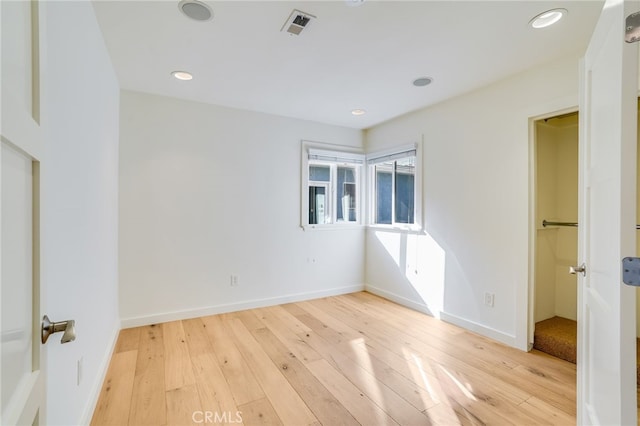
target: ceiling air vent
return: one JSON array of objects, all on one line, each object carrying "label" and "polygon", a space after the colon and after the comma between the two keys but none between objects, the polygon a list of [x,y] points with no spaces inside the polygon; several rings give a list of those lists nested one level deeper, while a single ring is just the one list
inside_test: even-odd
[{"label": "ceiling air vent", "polygon": [[294,9],[281,29],[281,31],[285,31],[293,35],[298,35],[307,27],[311,20],[316,18],[315,16],[299,10]]}]

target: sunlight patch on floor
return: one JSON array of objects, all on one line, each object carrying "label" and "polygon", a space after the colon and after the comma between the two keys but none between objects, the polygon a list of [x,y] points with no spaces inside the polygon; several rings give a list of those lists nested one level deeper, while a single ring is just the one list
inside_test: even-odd
[{"label": "sunlight patch on floor", "polygon": [[450,379],[460,390],[467,398],[473,400],[473,401],[477,401],[477,400],[473,394],[456,378],[445,368],[443,366],[439,366],[440,370],[444,372]]}]

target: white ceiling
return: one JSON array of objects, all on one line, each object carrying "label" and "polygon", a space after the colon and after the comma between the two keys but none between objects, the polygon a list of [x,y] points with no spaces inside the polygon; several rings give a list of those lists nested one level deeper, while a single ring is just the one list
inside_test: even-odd
[{"label": "white ceiling", "polygon": [[[192,21],[179,12],[178,1],[130,1],[95,1],[94,7],[122,88],[220,105],[364,129],[406,113],[475,89],[538,65],[569,56],[582,56],[604,1],[367,1],[359,7],[348,7],[344,1],[208,1],[216,16],[209,22]],[[535,30],[527,26],[530,19],[539,13],[555,7],[564,7],[569,13],[560,23],[547,29]],[[298,37],[279,31],[294,8],[317,16]],[[187,70],[195,76],[190,82],[178,81],[169,74],[175,70]],[[427,87],[413,87],[412,80],[428,75],[435,80]],[[367,114],[355,117],[350,111],[356,108],[366,109]]]}]

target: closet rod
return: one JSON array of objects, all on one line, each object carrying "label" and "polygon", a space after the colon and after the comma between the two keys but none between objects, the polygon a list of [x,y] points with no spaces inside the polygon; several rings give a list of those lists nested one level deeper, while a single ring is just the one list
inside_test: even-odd
[{"label": "closet rod", "polygon": [[[560,226],[573,227],[577,227],[579,223],[573,222],[556,222],[544,220],[543,221],[542,223],[543,227],[552,226]],[[640,225],[636,224],[636,230],[640,230]]]},{"label": "closet rod", "polygon": [[579,223],[573,222],[558,222],[543,220],[542,225],[544,226],[542,227],[553,226],[558,226],[577,227]]}]

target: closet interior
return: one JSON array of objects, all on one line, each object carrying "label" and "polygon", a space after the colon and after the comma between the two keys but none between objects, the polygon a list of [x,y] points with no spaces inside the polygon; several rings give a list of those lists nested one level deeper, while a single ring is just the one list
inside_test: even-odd
[{"label": "closet interior", "polygon": [[[577,333],[577,276],[569,274],[569,268],[578,264],[578,112],[536,121],[535,126],[535,201],[536,239],[534,259],[535,270],[534,317],[535,323],[534,348],[570,362],[576,363]],[[637,331],[640,331],[640,317],[636,315]],[[638,352],[640,352],[640,339],[638,339]]]}]

